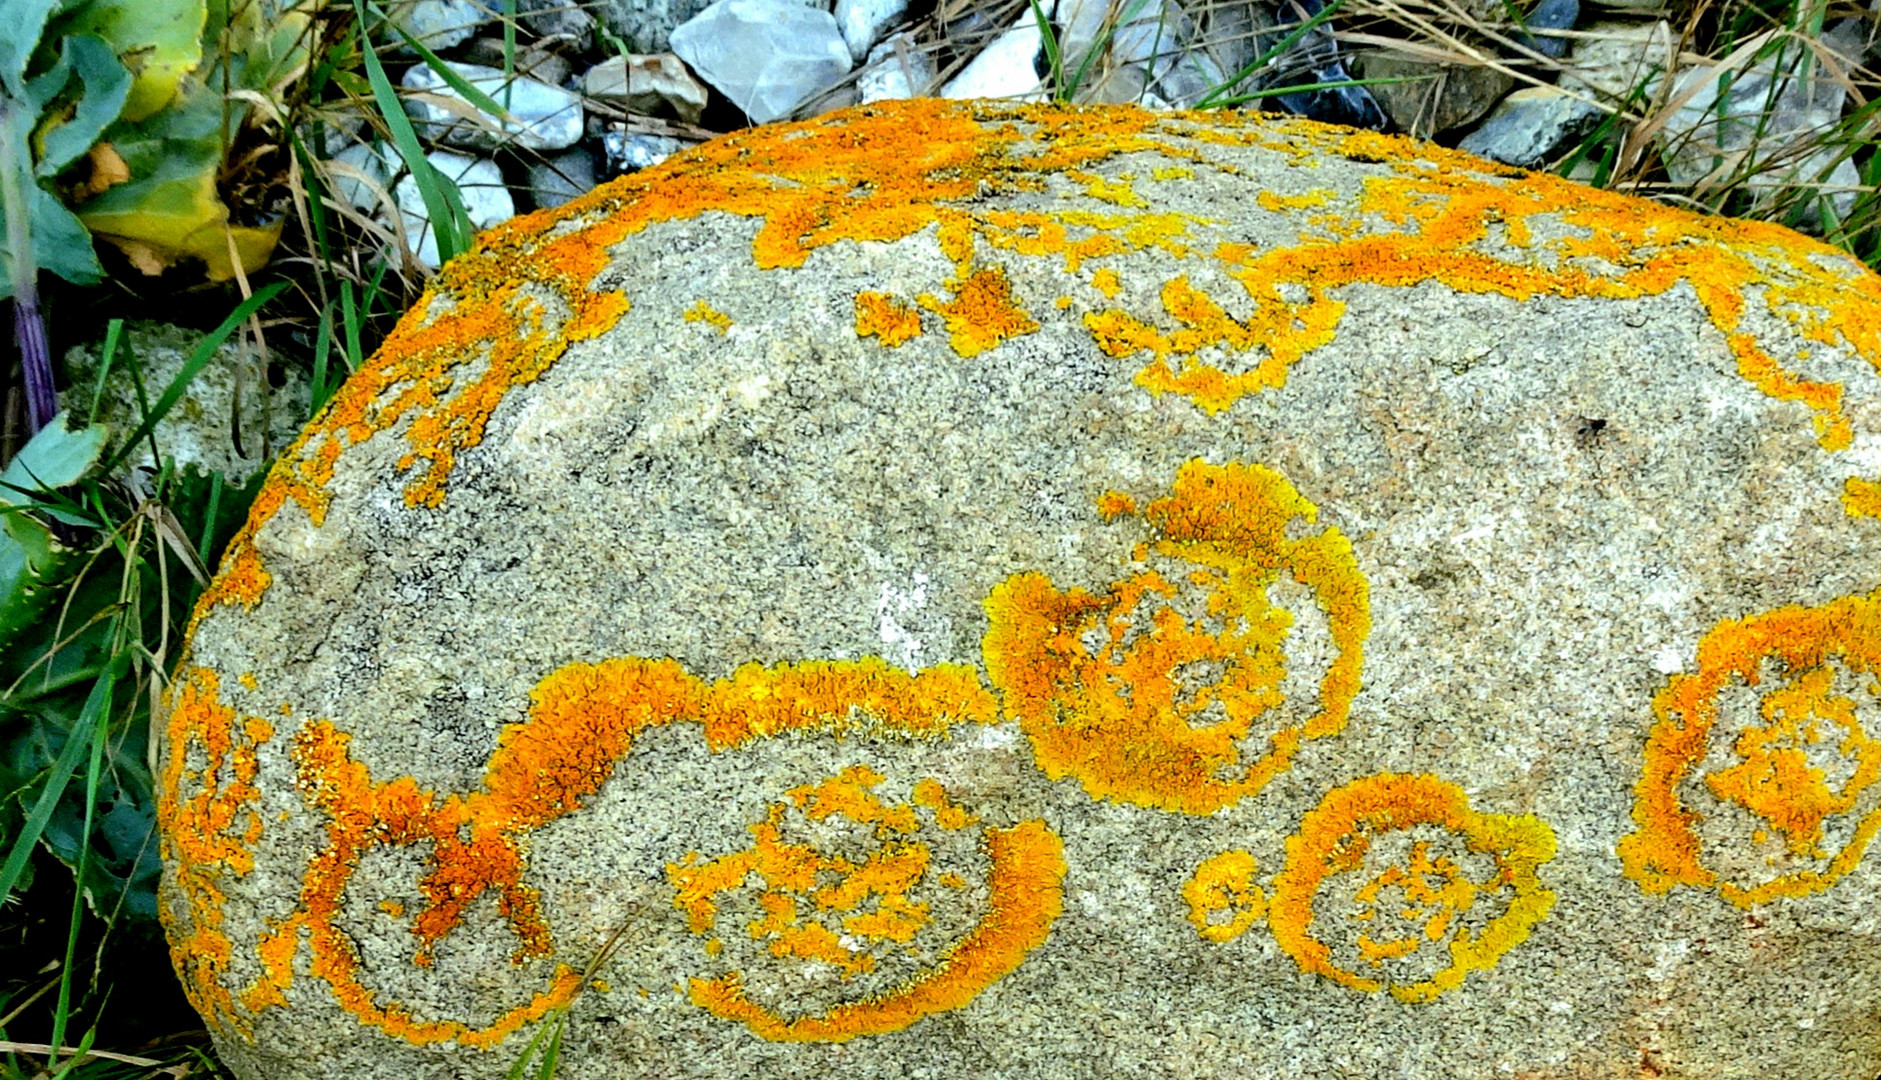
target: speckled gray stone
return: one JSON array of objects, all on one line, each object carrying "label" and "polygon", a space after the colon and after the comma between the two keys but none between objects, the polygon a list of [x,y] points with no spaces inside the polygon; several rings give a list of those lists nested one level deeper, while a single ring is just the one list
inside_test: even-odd
[{"label": "speckled gray stone", "polygon": [[1881,867],[1863,851],[1881,815],[1881,568],[1879,280],[1834,250],[1781,229],[1697,217],[1388,137],[1250,116],[927,102],[868,108],[723,139],[483,237],[283,461],[199,612],[165,731],[165,913],[181,972],[242,1080],[502,1077],[550,1015],[564,1015],[560,1078],[1516,1077],[1874,1080],[1881,990]]},{"label": "speckled gray stone", "polygon": [[[267,359],[237,337],[221,345],[154,429],[154,440],[168,465],[201,473],[219,472],[235,484],[244,483],[295,437],[296,427],[309,412],[307,383],[292,370],[278,365],[271,373]],[[111,425],[114,431],[124,436],[138,429],[147,406],[160,400],[202,341],[203,333],[170,325],[140,322],[127,324],[101,388],[99,384],[100,346],[75,347],[66,353],[64,372],[67,388],[61,397],[62,407]],[[129,450],[129,465],[154,471],[158,467],[147,440]]]}]

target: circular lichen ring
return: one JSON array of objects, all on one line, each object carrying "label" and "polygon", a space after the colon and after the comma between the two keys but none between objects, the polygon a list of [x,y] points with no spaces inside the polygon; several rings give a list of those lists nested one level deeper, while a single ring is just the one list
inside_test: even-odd
[{"label": "circular lichen ring", "polygon": [[[1325,937],[1335,931],[1354,940],[1356,953],[1380,969],[1426,944],[1447,940],[1449,964],[1425,978],[1390,984],[1391,994],[1405,1001],[1424,1001],[1461,984],[1470,971],[1491,969],[1506,952],[1523,941],[1552,908],[1555,894],[1541,884],[1537,870],[1556,853],[1553,831],[1536,817],[1483,814],[1472,810],[1462,789],[1435,776],[1385,773],[1350,782],[1328,793],[1287,841],[1287,863],[1274,882],[1267,920],[1277,942],[1304,970],[1369,993],[1385,988],[1388,980],[1366,976],[1340,964]],[[1392,888],[1414,910],[1420,924],[1415,935],[1373,941],[1372,910],[1352,912],[1336,927],[1316,926],[1315,899],[1333,877],[1363,871],[1377,837],[1427,826],[1450,833],[1463,849],[1493,860],[1494,870],[1486,880],[1472,878],[1452,860],[1432,853],[1427,841],[1414,842],[1405,864],[1385,866],[1355,892],[1366,908],[1374,907],[1380,893]],[[1472,933],[1462,919],[1490,894],[1500,894],[1507,907]]]}]

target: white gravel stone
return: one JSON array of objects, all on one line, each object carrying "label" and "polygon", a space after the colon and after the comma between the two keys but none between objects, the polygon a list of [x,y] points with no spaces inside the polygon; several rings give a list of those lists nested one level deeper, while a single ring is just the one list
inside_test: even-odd
[{"label": "white gravel stone", "polygon": [[[473,0],[410,0],[391,6],[390,15],[392,22],[433,52],[456,47],[471,37],[478,26],[490,20],[490,11]],[[409,56],[414,52],[400,40],[398,49]]]},{"label": "white gravel stone", "polygon": [[877,101],[909,99],[921,95],[934,79],[936,72],[932,56],[919,47],[912,34],[895,34],[874,47],[869,53],[866,64],[857,81],[860,102],[865,104]]},{"label": "white gravel stone", "polygon": [[413,65],[402,79],[405,88],[428,96],[405,96],[404,104],[422,138],[462,148],[484,151],[507,145],[538,151],[561,149],[575,144],[583,135],[583,116],[578,95],[528,78],[514,78],[506,88],[501,69],[448,61],[449,68],[510,113],[507,123],[481,112],[426,64]]},{"label": "white gravel stone", "polygon": [[392,179],[402,167],[402,162],[390,148],[375,141],[370,143],[355,143],[342,149],[329,159],[329,166],[339,166],[329,170],[332,193],[359,210],[373,212],[382,205]]},{"label": "white gravel stone", "polygon": [[[432,151],[425,159],[446,179],[456,184],[463,201],[468,218],[474,227],[481,231],[516,215],[513,198],[494,162],[445,151]],[[408,173],[395,185],[393,193],[408,242],[420,262],[435,269],[441,264],[437,239],[430,225],[429,214],[418,185]]]},{"label": "white gravel stone", "polygon": [[841,33],[849,48],[852,58],[859,63],[867,56],[884,29],[907,10],[908,0],[837,0],[834,13]]},{"label": "white gravel stone", "polygon": [[1036,65],[1042,51],[1043,39],[1034,13],[1028,9],[1021,14],[1013,26],[996,38],[941,90],[941,97],[953,99],[991,98],[996,99],[1043,100],[1042,85]]},{"label": "white gravel stone", "polygon": [[842,78],[852,67],[850,52],[831,13],[806,7],[797,0],[719,0],[671,33],[671,49],[703,79],[718,89],[756,123],[767,123],[785,116],[804,101]]}]

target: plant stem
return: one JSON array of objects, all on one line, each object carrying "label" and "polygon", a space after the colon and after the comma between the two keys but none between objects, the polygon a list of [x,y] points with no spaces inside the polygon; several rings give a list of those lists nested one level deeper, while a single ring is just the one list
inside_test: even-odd
[{"label": "plant stem", "polygon": [[0,100],[0,210],[7,223],[7,243],[11,258],[15,339],[20,352],[28,401],[28,437],[48,424],[56,411],[49,351],[36,288],[37,268],[33,255],[30,226],[32,182],[29,147],[13,145],[16,127],[12,110],[19,106]]}]

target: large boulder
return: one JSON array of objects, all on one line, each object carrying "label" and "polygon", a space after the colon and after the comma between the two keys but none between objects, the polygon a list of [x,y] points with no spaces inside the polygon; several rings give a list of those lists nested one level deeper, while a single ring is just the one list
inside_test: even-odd
[{"label": "large boulder", "polygon": [[1881,866],[1867,852],[1881,819],[1881,280],[1839,252],[1774,226],[1704,218],[1390,137],[1262,117],[914,101],[732,136],[487,235],[443,276],[276,468],[198,613],[166,722],[164,906],[179,971],[231,1068],[244,1079],[502,1077],[546,1025],[560,1024],[560,1077],[1742,1077],[1871,1080],[1881,1068]]}]

